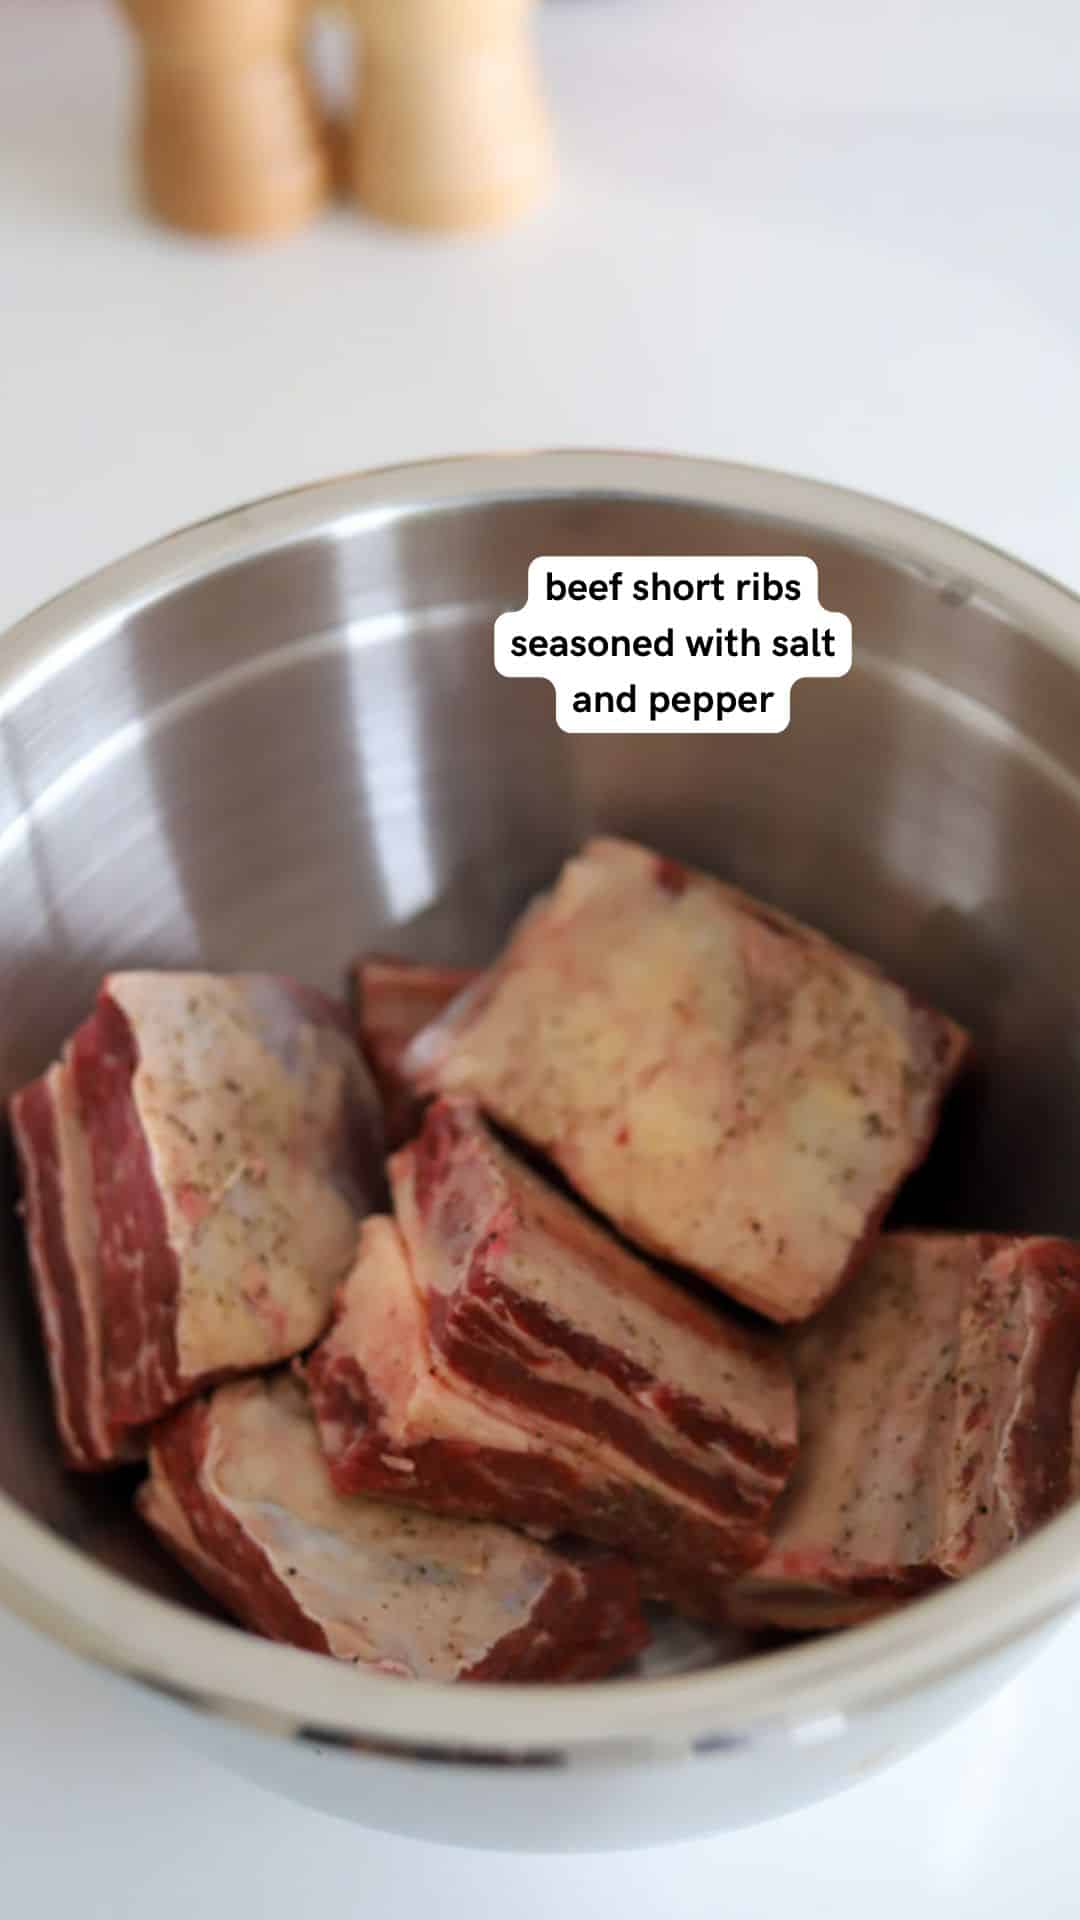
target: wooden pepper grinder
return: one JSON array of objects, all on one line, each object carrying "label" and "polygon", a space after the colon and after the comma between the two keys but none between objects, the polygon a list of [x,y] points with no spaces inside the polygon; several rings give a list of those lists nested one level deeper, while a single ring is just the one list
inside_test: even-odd
[{"label": "wooden pepper grinder", "polygon": [[303,60],[301,36],[305,11],[301,0],[120,0],[142,40],[143,71],[140,147],[144,191],[153,210],[168,223],[199,233],[238,236],[268,235],[295,227],[316,212],[329,191],[329,162],[319,113]]},{"label": "wooden pepper grinder", "polygon": [[393,223],[438,228],[468,227],[509,220],[524,212],[547,192],[553,177],[552,141],[531,42],[528,22],[536,0],[353,0],[361,29],[361,84],[352,133],[350,176],[355,195],[368,210]]}]

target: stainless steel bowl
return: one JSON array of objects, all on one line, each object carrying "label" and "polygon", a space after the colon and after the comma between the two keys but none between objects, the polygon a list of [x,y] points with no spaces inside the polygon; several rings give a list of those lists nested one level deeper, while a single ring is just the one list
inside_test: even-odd
[{"label": "stainless steel bowl", "polygon": [[[483,960],[527,896],[590,829],[618,829],[700,862],[821,924],[975,1027],[983,1066],[905,1205],[926,1220],[1080,1233],[1080,1190],[1072,1149],[1080,1106],[1080,601],[1011,560],[943,527],[863,497],[752,469],[650,456],[580,453],[456,461],[350,478],[239,510],[170,539],[65,594],[7,635],[0,663],[0,1091],[6,1093],[49,1060],[110,964],[278,967],[332,986],[351,951],[372,944],[448,961]],[[1070,1512],[993,1570],[879,1624],[723,1668],[569,1689],[447,1689],[375,1678],[260,1641],[206,1615],[130,1518],[126,1485],[69,1478],[58,1465],[7,1167],[0,1298],[0,1596],[30,1622],[128,1678],[187,1734],[259,1779],[372,1826],[480,1845],[561,1848],[636,1845],[757,1820],[820,1796],[917,1743],[991,1691],[1080,1594],[1080,1511]],[[856,661],[849,679],[800,686],[789,732],[776,738],[569,738],[555,728],[549,687],[495,676],[491,618],[524,598],[528,561],[542,552],[810,553],[819,563],[823,602],[853,617]]]}]

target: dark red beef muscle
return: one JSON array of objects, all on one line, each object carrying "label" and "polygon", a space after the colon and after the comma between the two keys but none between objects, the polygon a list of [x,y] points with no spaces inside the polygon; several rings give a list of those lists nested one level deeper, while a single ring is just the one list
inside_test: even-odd
[{"label": "dark red beef muscle", "polygon": [[22,1170],[28,1248],[50,1363],[58,1425],[67,1457],[74,1465],[99,1467],[132,1451],[140,1428],[208,1380],[279,1361],[317,1339],[329,1316],[334,1289],[353,1259],[358,1221],[380,1192],[382,1132],[374,1089],[350,1035],[346,1011],[310,989],[274,977],[150,973],[112,975],[58,1064],[11,1100],[11,1117]]},{"label": "dark red beef muscle", "polygon": [[778,1509],[769,1554],[729,1595],[729,1616],[741,1624],[812,1628],[836,1626],[873,1614],[935,1584],[973,1572],[1001,1554],[1059,1509],[1075,1489],[1077,1384],[1080,1367],[1080,1247],[1060,1240],[925,1232],[885,1234],[857,1277],[821,1317],[788,1336],[800,1397],[801,1454]]},{"label": "dark red beef muscle", "polygon": [[565,1680],[601,1677],[625,1665],[647,1641],[632,1568],[610,1555],[562,1553],[496,1525],[442,1519],[378,1501],[340,1495],[331,1486],[305,1396],[296,1381],[280,1375],[225,1386],[169,1416],[153,1434],[150,1477],[138,1496],[143,1516],[199,1582],[238,1618],[269,1637],[380,1671],[433,1680]]},{"label": "dark red beef muscle", "polygon": [[632,1553],[644,1568],[651,1591],[705,1616],[716,1610],[729,1580],[767,1551],[769,1514],[795,1457],[795,1409],[791,1379],[774,1337],[749,1333],[648,1267],[499,1145],[467,1103],[441,1102],[429,1111],[420,1136],[390,1162],[396,1219],[374,1216],[364,1224],[358,1261],[339,1296],[335,1324],[305,1368],[331,1472],[339,1488],[387,1492],[435,1511],[483,1515],[554,1532],[567,1530]]}]

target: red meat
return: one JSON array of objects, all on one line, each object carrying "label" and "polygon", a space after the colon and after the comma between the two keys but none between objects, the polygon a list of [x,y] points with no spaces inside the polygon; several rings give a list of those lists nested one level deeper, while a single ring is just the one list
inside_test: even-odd
[{"label": "red meat", "polygon": [[721,883],[628,843],[602,838],[568,863],[554,889],[528,911],[496,966],[412,1043],[401,1064],[419,1092],[467,1096],[550,1157],[584,1198],[645,1249],[678,1262],[778,1322],[800,1320],[816,1311],[854,1269],[901,1180],[926,1154],[940,1103],[968,1047],[962,1030],[817,933]]},{"label": "red meat", "polygon": [[355,963],[352,974],[360,1044],[382,1098],[388,1145],[399,1146],[415,1131],[422,1105],[401,1070],[401,1059],[414,1036],[445,1011],[452,1001],[478,978],[476,970],[439,968],[394,957],[371,956]]},{"label": "red meat", "polygon": [[330,1484],[304,1394],[296,1382],[282,1375],[225,1386],[171,1415],[153,1434],[150,1477],[138,1496],[143,1516],[198,1581],[241,1620],[267,1636],[385,1672],[433,1680],[563,1680],[601,1677],[626,1663],[647,1640],[632,1568],[612,1556],[563,1554],[498,1526],[442,1519],[380,1502],[337,1495]]},{"label": "red meat", "polygon": [[747,1332],[656,1273],[500,1147],[466,1103],[441,1102],[429,1111],[419,1138],[390,1162],[397,1221],[375,1216],[364,1224],[359,1258],[339,1298],[335,1326],[306,1366],[324,1447],[338,1488],[384,1492],[436,1511],[486,1516],[554,1532],[565,1530],[623,1549],[643,1563],[651,1590],[700,1615],[716,1612],[729,1579],[766,1552],[769,1514],[795,1456],[795,1407],[791,1378],[774,1337]]},{"label": "red meat", "polygon": [[349,1034],[345,1011],[308,989],[272,977],[145,973],[112,975],[58,1065],[12,1099],[11,1115],[22,1168],[28,1247],[48,1352],[61,1439],[73,1466],[100,1466],[131,1451],[137,1430],[208,1380],[278,1361],[313,1342],[328,1320],[333,1290],[354,1257],[357,1222],[381,1190],[381,1132],[374,1090]]},{"label": "red meat", "polygon": [[742,1624],[805,1628],[835,1626],[874,1613],[947,1577],[963,1577],[1002,1553],[1059,1509],[1075,1489],[1077,1382],[1080,1365],[1080,1247],[1059,1240],[912,1232],[886,1235],[856,1278],[819,1319],[788,1337],[800,1395],[800,1453],[791,1483],[778,1508],[772,1545],[766,1558],[729,1595],[729,1617]]}]

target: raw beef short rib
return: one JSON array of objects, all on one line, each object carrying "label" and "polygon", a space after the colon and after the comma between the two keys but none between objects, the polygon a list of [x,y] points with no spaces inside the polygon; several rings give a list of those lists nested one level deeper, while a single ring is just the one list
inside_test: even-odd
[{"label": "raw beef short rib", "polygon": [[853,1270],[902,1179],[924,1156],[935,1128],[939,1104],[968,1048],[961,1029],[813,930],[717,881],[629,843],[599,838],[567,864],[553,891],[530,908],[495,967],[410,1045],[402,1065],[419,1092],[471,1096],[495,1119],[549,1156],[583,1197],[644,1249],[674,1260],[775,1321],[802,1320],[817,1310]]},{"label": "raw beef short rib", "polygon": [[22,1177],[22,1204],[30,1271],[45,1345],[56,1424],[65,1458],[72,1467],[88,1470],[118,1462],[140,1450],[136,1433],[111,1423],[107,1410],[97,1233],[89,1143],[82,1122],[68,1058],[12,1098],[10,1111]]},{"label": "raw beef short rib", "polygon": [[264,1635],[383,1672],[432,1680],[563,1680],[601,1677],[626,1664],[647,1641],[632,1568],[613,1556],[561,1554],[499,1526],[442,1519],[371,1500],[341,1496],[331,1487],[303,1390],[293,1379],[280,1375],[223,1386],[169,1416],[152,1435],[149,1476],[138,1497],[143,1516],[190,1573],[232,1613]]},{"label": "raw beef short rib", "polygon": [[1077,1383],[1080,1366],[1080,1247],[1058,1240],[919,1232],[886,1234],[854,1280],[818,1320],[788,1336],[800,1397],[800,1453],[790,1484],[777,1509],[773,1541],[765,1560],[729,1594],[729,1616],[740,1625],[808,1629],[845,1625],[946,1579],[969,1574],[1004,1552],[1058,1510],[1075,1490]]},{"label": "raw beef short rib", "polygon": [[311,990],[272,976],[133,973],[108,977],[91,1014],[51,1070],[12,1099],[11,1116],[20,1159],[31,1268],[46,1340],[60,1435],[70,1463],[82,1467],[102,1466],[134,1450],[140,1428],[209,1380],[280,1361],[316,1340],[329,1316],[333,1291],[354,1257],[358,1221],[381,1192],[381,1125],[374,1088],[350,1035],[345,1010]]},{"label": "raw beef short rib", "polygon": [[370,1217],[362,1232],[359,1258],[339,1298],[335,1325],[306,1365],[325,1453],[338,1488],[385,1492],[435,1511],[491,1517],[552,1533],[567,1531],[625,1550],[641,1562],[650,1592],[706,1617],[717,1612],[728,1581],[766,1552],[769,1514],[795,1457],[795,1405],[791,1378],[776,1337],[748,1331],[651,1269],[499,1145],[468,1102],[440,1102],[428,1111],[420,1136],[390,1161],[396,1219]]},{"label": "raw beef short rib", "polygon": [[372,956],[356,961],[351,973],[360,1044],[382,1098],[388,1146],[402,1145],[418,1127],[422,1105],[400,1066],[408,1045],[422,1029],[437,1018],[478,976],[476,970],[439,968],[395,957]]}]

